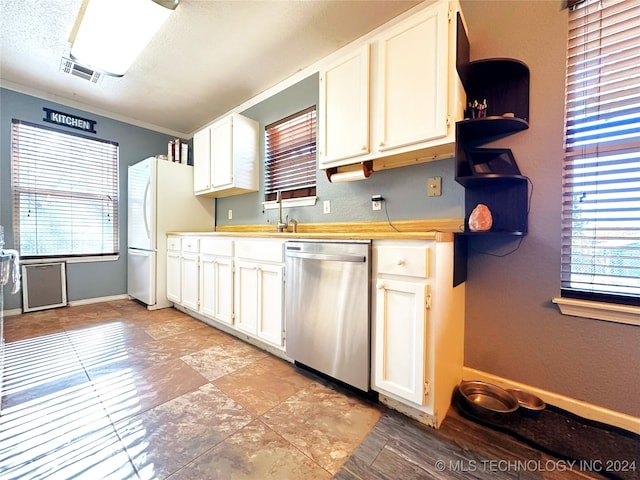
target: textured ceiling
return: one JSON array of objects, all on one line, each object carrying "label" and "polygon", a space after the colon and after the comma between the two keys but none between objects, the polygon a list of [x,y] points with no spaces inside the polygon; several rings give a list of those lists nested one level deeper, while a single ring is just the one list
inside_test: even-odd
[{"label": "textured ceiling", "polygon": [[[105,77],[97,84],[60,72],[61,57],[69,55],[70,45],[68,40],[83,0],[0,0],[1,45],[0,56],[0,81],[3,86],[85,109],[185,137],[207,123],[416,5],[419,1],[318,0],[252,1],[183,0],[123,78]],[[118,25],[113,25],[113,32],[117,36]]]}]

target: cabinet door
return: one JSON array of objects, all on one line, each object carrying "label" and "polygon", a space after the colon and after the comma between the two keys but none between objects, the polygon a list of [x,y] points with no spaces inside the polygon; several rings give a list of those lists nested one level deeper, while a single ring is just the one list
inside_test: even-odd
[{"label": "cabinet door", "polygon": [[179,304],[181,304],[182,299],[181,298],[181,256],[180,252],[174,251],[168,251],[167,256],[166,274],[167,272],[166,291],[167,299],[172,302]]},{"label": "cabinet door", "polygon": [[211,126],[211,153],[212,183],[213,189],[217,189],[229,185],[233,184],[233,166],[232,133],[232,116],[229,116]]},{"label": "cabinet door", "polygon": [[384,151],[447,136],[448,62],[448,2],[438,2],[437,4],[385,33],[383,38],[378,42],[378,63],[376,97],[376,103],[380,111],[378,116],[376,146],[379,151]]},{"label": "cabinet door", "polygon": [[320,147],[320,167],[332,166],[347,158],[355,157],[369,153],[369,68],[370,52],[369,45],[365,45],[322,73],[320,79],[320,99],[321,111],[319,127]]},{"label": "cabinet door", "polygon": [[199,263],[198,254],[188,253],[183,253],[181,265],[182,295],[182,305],[195,311],[198,311],[199,305]]},{"label": "cabinet door", "polygon": [[233,322],[233,260],[228,257],[218,257],[215,262],[215,283],[216,287],[214,292],[215,298],[215,308],[214,315],[217,320],[231,325]]},{"label": "cabinet door", "polygon": [[258,267],[259,281],[259,290],[258,299],[259,305],[257,331],[257,336],[262,339],[272,344],[280,347],[284,346],[283,309],[283,267],[278,265],[273,265],[263,264]]},{"label": "cabinet door", "polygon": [[235,269],[234,290],[235,326],[240,330],[256,336],[258,320],[258,272],[256,263],[236,260]]},{"label": "cabinet door", "polygon": [[193,142],[194,156],[194,192],[196,193],[209,191],[211,186],[211,140],[210,129],[207,128],[194,134]]},{"label": "cabinet door", "polygon": [[230,325],[233,323],[233,278],[232,259],[228,257],[218,257],[210,255],[201,255],[200,276],[200,313],[209,317]]},{"label": "cabinet door", "polygon": [[420,405],[424,405],[426,392],[425,366],[427,338],[427,310],[428,286],[423,283],[378,279],[376,287],[375,335],[374,361],[375,365],[374,386]]},{"label": "cabinet door", "polygon": [[202,254],[200,260],[200,307],[199,312],[204,315],[211,318],[215,318],[215,302],[216,296],[215,291],[217,287],[216,274],[215,256]]}]

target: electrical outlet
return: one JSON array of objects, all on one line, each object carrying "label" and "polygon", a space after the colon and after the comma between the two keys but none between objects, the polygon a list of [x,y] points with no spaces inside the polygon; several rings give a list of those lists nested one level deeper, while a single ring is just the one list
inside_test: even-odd
[{"label": "electrical outlet", "polygon": [[326,214],[330,214],[331,212],[331,205],[330,200],[325,200],[323,203],[323,213]]},{"label": "electrical outlet", "polygon": [[427,185],[427,192],[428,196],[441,196],[442,177],[429,177]]},{"label": "electrical outlet", "polygon": [[376,211],[377,210],[381,210],[382,205],[382,201],[384,201],[384,198],[379,194],[371,196],[372,206],[372,210]]},{"label": "electrical outlet", "polygon": [[228,212],[228,218],[230,221],[233,217],[233,213],[232,209],[229,209]]}]

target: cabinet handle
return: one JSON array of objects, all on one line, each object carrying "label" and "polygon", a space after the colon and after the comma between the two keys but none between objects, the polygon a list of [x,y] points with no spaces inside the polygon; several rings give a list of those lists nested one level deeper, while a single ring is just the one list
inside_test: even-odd
[{"label": "cabinet handle", "polygon": [[362,151],[366,151],[367,149],[366,145],[363,145],[361,148]]},{"label": "cabinet handle", "polygon": [[398,259],[397,261],[397,265],[400,266],[401,266],[405,264],[405,260],[403,259]]},{"label": "cabinet handle", "polygon": [[378,281],[376,285],[376,288],[379,289],[385,289],[385,285],[383,281]]}]

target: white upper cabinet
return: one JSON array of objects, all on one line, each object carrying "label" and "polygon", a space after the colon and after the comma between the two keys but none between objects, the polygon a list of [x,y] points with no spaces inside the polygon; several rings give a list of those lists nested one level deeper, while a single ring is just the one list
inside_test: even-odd
[{"label": "white upper cabinet", "polygon": [[366,45],[355,48],[346,47],[343,57],[321,69],[320,81],[319,168],[331,168],[385,157],[398,156],[418,158],[442,153],[441,145],[450,144],[452,155],[455,136],[455,121],[462,119],[464,96],[455,66],[456,44],[456,29],[455,12],[450,12],[450,2],[442,0],[379,32]]},{"label": "white upper cabinet", "polygon": [[370,150],[369,145],[370,118],[369,99],[370,46],[367,44],[341,59],[334,65],[324,70],[320,77],[320,92],[319,99],[322,106],[322,117],[319,122],[320,136],[322,140],[320,147],[320,157],[322,162],[328,164],[368,154]]},{"label": "white upper cabinet", "polygon": [[418,144],[445,137],[447,133],[447,105],[449,73],[448,68],[448,27],[448,3],[440,2],[421,14],[415,16],[386,32],[377,43],[378,64],[376,78],[376,104],[379,110],[377,114],[376,147],[380,153],[403,147]]},{"label": "white upper cabinet", "polygon": [[232,114],[221,119],[194,135],[194,194],[221,197],[250,192],[258,191],[259,155],[258,149],[259,133],[258,122],[238,114]]},{"label": "white upper cabinet", "polygon": [[211,188],[211,132],[210,128],[206,128],[194,134],[193,142],[194,158],[194,191],[197,195],[200,192],[209,192]]}]

